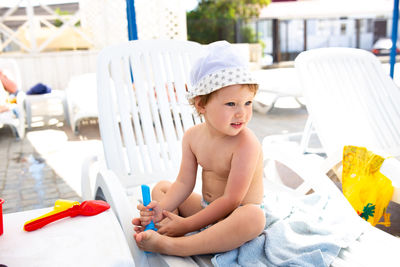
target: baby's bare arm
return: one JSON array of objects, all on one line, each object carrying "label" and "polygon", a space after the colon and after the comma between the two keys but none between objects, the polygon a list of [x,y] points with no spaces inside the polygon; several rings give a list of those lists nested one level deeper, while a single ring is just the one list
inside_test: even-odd
[{"label": "baby's bare arm", "polygon": [[[193,190],[197,172],[197,161],[190,149],[189,142],[190,137],[185,133],[182,144],[182,158],[180,171],[176,180],[167,191],[166,195],[162,198],[161,202],[153,201],[145,208],[141,203],[136,207],[140,212],[140,218],[135,218],[131,221],[136,226],[134,231],[139,232],[144,231],[140,226],[146,226],[150,221],[159,222],[165,218],[164,210],[171,211],[175,210],[190,194]],[[186,131],[190,133],[190,130]]]},{"label": "baby's bare arm", "polygon": [[178,206],[182,204],[192,192],[194,188],[196,180],[197,168],[197,161],[195,156],[191,150],[190,146],[191,132],[190,128],[184,135],[182,143],[182,157],[179,174],[178,175],[176,181],[172,184],[167,193],[160,203],[163,208],[169,211],[172,211],[178,208]]}]

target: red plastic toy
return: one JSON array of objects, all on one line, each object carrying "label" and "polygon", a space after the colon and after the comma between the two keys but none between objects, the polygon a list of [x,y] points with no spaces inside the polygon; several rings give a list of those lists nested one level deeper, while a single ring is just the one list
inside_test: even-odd
[{"label": "red plastic toy", "polygon": [[91,216],[96,215],[110,208],[109,204],[103,201],[99,200],[90,200],[82,202],[82,204],[76,201],[74,202],[66,200],[57,200],[53,211],[37,218],[29,221],[25,223],[24,228],[25,231],[33,231],[38,229],[50,223],[55,221],[69,216],[74,217],[80,215],[87,216]]}]

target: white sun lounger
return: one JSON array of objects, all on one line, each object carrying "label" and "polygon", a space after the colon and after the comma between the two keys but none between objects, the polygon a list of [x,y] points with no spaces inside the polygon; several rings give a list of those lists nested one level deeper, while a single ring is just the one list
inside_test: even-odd
[{"label": "white sun lounger", "polygon": [[295,65],[306,100],[309,117],[303,137],[302,150],[307,146],[311,128],[315,128],[323,148],[328,156],[339,150],[346,144],[365,146],[376,152],[381,151],[396,156],[400,156],[400,90],[385,71],[377,58],[371,53],[364,50],[351,48],[323,48],[303,52],[295,59]]},{"label": "white sun lounger", "polygon": [[298,79],[296,71],[294,68],[277,68],[273,69],[264,69],[251,72],[259,82],[259,91],[257,95],[253,104],[253,109],[261,113],[266,113],[270,111],[275,105],[279,98],[288,97],[293,97],[301,107],[304,104],[299,100],[303,95],[301,90],[301,86]]}]

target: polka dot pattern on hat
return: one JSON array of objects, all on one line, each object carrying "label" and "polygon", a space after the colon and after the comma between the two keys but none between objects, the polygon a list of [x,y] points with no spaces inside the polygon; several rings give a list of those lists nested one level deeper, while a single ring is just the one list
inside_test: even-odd
[{"label": "polka dot pattern on hat", "polygon": [[233,68],[223,69],[209,74],[205,76],[194,85],[194,88],[187,93],[187,98],[190,99],[196,96],[201,95],[205,95],[222,88],[230,85],[241,84],[257,84],[256,79],[252,75],[247,68],[243,67],[235,67]]}]

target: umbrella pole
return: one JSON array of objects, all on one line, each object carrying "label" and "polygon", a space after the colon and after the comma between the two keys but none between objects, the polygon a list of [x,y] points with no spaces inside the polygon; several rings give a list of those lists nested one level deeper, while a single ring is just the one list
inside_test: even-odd
[{"label": "umbrella pole", "polygon": [[394,4],[392,22],[392,45],[390,55],[390,75],[393,79],[394,73],[394,69],[396,58],[396,48],[397,40],[398,26],[399,6],[399,0],[394,0]]}]

